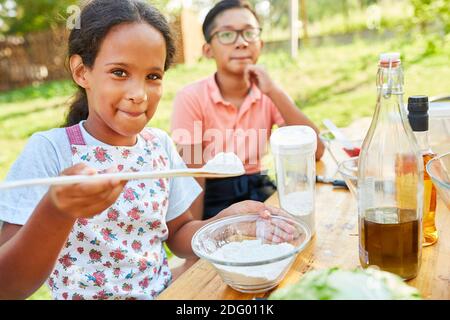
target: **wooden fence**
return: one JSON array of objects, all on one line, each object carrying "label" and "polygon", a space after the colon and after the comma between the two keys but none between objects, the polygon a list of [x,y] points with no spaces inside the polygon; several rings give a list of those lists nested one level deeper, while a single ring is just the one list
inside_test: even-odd
[{"label": "wooden fence", "polygon": [[[46,81],[65,79],[69,79],[70,75],[66,66],[67,54],[67,40],[70,33],[68,29],[62,28],[41,32],[31,33],[24,36],[18,36],[0,37],[0,92]],[[193,13],[185,11],[171,23],[171,27],[174,32],[176,41],[177,53],[175,59],[175,63],[194,63],[201,55],[201,45],[203,41],[200,24],[196,19]]]}]

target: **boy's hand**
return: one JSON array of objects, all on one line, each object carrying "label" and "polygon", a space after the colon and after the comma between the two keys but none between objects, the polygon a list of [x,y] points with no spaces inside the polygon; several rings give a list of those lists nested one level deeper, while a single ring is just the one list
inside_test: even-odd
[{"label": "boy's hand", "polygon": [[278,89],[278,86],[274,83],[269,75],[265,69],[265,68],[260,65],[247,65],[244,74],[246,80],[249,86],[253,83],[260,89],[263,94],[270,96],[271,93]]},{"label": "boy's hand", "polygon": [[[127,181],[109,180],[110,181],[90,182],[70,185],[56,186],[51,187],[48,193],[51,202],[60,213],[68,218],[74,219],[83,218],[90,218],[102,212],[114,203],[123,189]],[[80,175],[78,174],[93,175],[97,174],[96,170],[80,163],[63,171],[61,175]]]}]

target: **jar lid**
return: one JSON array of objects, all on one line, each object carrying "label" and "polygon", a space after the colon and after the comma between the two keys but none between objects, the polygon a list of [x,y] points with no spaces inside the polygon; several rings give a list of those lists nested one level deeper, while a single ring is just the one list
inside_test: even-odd
[{"label": "jar lid", "polygon": [[311,127],[298,125],[296,126],[287,126],[281,127],[273,131],[270,138],[271,149],[273,153],[282,154],[298,154],[315,153],[317,148],[317,134]]}]

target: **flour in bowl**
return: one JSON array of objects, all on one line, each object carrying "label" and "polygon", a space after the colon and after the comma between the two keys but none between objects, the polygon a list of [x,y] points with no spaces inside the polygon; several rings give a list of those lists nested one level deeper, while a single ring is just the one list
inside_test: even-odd
[{"label": "flour in bowl", "polygon": [[[216,250],[210,257],[214,259],[230,262],[238,262],[242,263],[260,261],[276,258],[291,253],[296,248],[289,243],[271,244],[263,243],[258,239],[256,240],[245,240],[241,242],[231,242]],[[250,266],[246,267],[238,266],[226,266],[214,264],[220,271],[224,277],[230,280],[234,283],[241,284],[248,286],[255,286],[262,285],[268,282],[278,280],[279,276],[286,270],[295,257],[294,256],[272,263],[259,266]]]}]

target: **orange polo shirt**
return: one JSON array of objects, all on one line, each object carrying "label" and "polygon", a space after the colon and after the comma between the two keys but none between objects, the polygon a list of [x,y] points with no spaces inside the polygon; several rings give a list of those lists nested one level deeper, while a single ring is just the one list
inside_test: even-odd
[{"label": "orange polo shirt", "polygon": [[204,163],[220,152],[235,152],[243,162],[247,174],[261,172],[260,160],[267,150],[267,144],[272,128],[275,124],[279,126],[284,125],[285,121],[270,98],[262,93],[257,86],[253,84],[240,109],[224,100],[213,75],[205,79],[196,82],[187,86],[177,93],[175,98],[171,124],[172,138],[177,144],[187,146],[198,144],[202,144],[202,154],[191,155],[191,163]]}]

